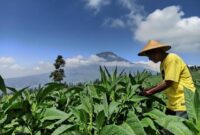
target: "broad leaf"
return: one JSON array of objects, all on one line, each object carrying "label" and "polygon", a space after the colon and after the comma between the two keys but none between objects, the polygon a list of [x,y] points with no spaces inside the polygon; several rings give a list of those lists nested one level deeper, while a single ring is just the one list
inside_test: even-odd
[{"label": "broad leaf", "polygon": [[154,119],[155,119],[155,122],[162,127],[168,130],[172,133],[176,135],[193,135],[193,132],[190,130],[189,129],[183,122],[183,118],[175,116],[168,116],[166,115],[162,112],[158,110],[154,109],[154,110],[145,114],[145,115],[149,116]]},{"label": "broad leaf", "polygon": [[159,133],[158,130],[155,126],[153,120],[147,117],[145,119],[144,117],[141,121],[142,126],[145,127],[150,127],[152,129],[157,133]]},{"label": "broad leaf", "polygon": [[44,100],[48,95],[50,93],[53,91],[55,91],[64,87],[64,85],[57,83],[50,83],[46,85],[48,86],[43,89],[40,89],[38,93],[37,94],[36,98],[39,103],[41,103],[43,100],[44,102]]},{"label": "broad leaf", "polygon": [[1,76],[0,74],[0,90],[5,94],[7,94],[6,86],[2,77]]},{"label": "broad leaf", "polygon": [[66,131],[72,127],[74,126],[72,125],[62,125],[55,130],[54,131],[51,135],[59,135]]},{"label": "broad leaf", "polygon": [[104,111],[102,111],[99,113],[98,114],[96,118],[96,127],[99,129],[97,130],[101,129],[105,121],[105,116]]},{"label": "broad leaf", "polygon": [[106,126],[101,130],[100,135],[135,135],[137,134],[132,134],[125,129],[121,126],[113,125],[108,125]]},{"label": "broad leaf", "polygon": [[126,121],[122,126],[123,127],[125,127],[123,128],[129,130],[132,134],[141,135],[146,135],[145,131],[144,131],[143,127],[135,113],[131,111],[131,112],[128,113],[128,117]]},{"label": "broad leaf", "polygon": [[72,114],[68,114],[62,111],[55,108],[48,108],[45,110],[44,117],[42,120],[42,121],[49,120],[53,120],[68,119],[71,115]]},{"label": "broad leaf", "polygon": [[111,116],[114,112],[118,110],[118,105],[121,103],[114,102],[114,101],[110,103],[109,106],[109,115]]}]

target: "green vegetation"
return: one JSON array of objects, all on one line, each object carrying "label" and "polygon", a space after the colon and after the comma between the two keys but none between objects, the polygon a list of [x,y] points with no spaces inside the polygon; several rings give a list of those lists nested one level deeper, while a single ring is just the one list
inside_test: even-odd
[{"label": "green vegetation", "polygon": [[[148,77],[146,81],[152,83],[152,85],[156,85],[158,83],[162,80],[161,74],[158,73],[157,75],[153,75],[149,77]],[[200,70],[190,70],[194,81],[194,82],[198,83],[196,82],[200,82]]]},{"label": "green vegetation", "polygon": [[[159,77],[153,76],[149,73],[145,71],[134,75],[127,75],[122,72],[118,74],[116,69],[113,73],[109,73],[107,69],[100,68],[101,80],[94,83],[86,83],[82,85],[71,86],[67,86],[61,83],[49,83],[42,87],[38,87],[36,91],[31,93],[31,89],[25,88],[18,90],[14,88],[6,87],[2,78],[0,76],[0,88],[4,94],[0,99],[0,134],[5,135],[153,135],[166,134],[170,132],[176,135],[200,135],[200,108],[199,104],[200,100],[200,89],[199,86],[194,94],[185,89],[187,110],[189,115],[189,120],[174,116],[169,116],[165,115],[165,104],[163,94],[159,93],[150,97],[143,97],[139,95],[141,88],[146,88],[154,85],[159,79]],[[7,93],[8,89],[14,93],[9,96]]]},{"label": "green vegetation", "polygon": [[192,71],[191,73],[193,77],[193,79],[196,84],[200,84],[200,70],[198,71]]}]

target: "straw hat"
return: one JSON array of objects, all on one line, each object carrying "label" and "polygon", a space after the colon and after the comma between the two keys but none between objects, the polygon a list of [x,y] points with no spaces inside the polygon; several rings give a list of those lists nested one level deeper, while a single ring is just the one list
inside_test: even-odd
[{"label": "straw hat", "polygon": [[138,53],[138,56],[146,56],[147,55],[146,52],[152,50],[157,49],[161,49],[165,51],[169,50],[169,49],[172,47],[168,45],[164,45],[157,41],[153,40],[149,40],[149,41],[142,50],[142,51]]}]

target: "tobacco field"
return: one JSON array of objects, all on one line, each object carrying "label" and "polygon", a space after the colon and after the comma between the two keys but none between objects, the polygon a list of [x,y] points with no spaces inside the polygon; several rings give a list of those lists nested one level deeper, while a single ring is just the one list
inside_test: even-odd
[{"label": "tobacco field", "polygon": [[[164,135],[170,132],[175,135],[200,135],[200,83],[197,79],[195,82],[197,89],[195,93],[193,93],[189,90],[185,89],[187,111],[189,118],[185,119],[180,117],[165,115],[165,105],[166,97],[162,92],[149,97],[139,96],[140,91],[153,85],[149,78],[153,75],[146,71],[134,74],[118,73],[116,68],[111,74],[105,67],[100,69],[100,80],[96,82],[89,82],[77,85],[70,86],[60,83],[49,83],[43,86],[40,86],[34,90],[30,88],[17,89],[5,86],[3,78],[0,78],[0,88],[3,93],[0,98],[0,135]],[[9,90],[11,93],[7,94]]]}]

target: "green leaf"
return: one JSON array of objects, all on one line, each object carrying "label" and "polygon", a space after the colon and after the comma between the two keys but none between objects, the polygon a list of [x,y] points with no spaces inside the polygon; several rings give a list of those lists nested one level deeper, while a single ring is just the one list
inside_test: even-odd
[{"label": "green leaf", "polygon": [[5,122],[7,118],[7,114],[4,114],[0,116],[0,125],[4,123]]},{"label": "green leaf", "polygon": [[18,102],[15,102],[9,105],[7,109],[5,110],[5,114],[6,113],[14,109],[23,109],[23,103],[25,102],[21,101],[16,101]]},{"label": "green leaf", "polygon": [[0,74],[0,90],[5,94],[7,94],[6,86],[4,82],[4,80]]},{"label": "green leaf", "polygon": [[154,119],[155,119],[155,122],[162,127],[168,130],[172,133],[176,135],[193,135],[193,131],[189,130],[189,129],[183,122],[183,118],[175,116],[168,116],[166,115],[162,112],[156,109],[154,109],[154,110],[145,114],[145,115],[149,116]]},{"label": "green leaf", "polygon": [[114,112],[118,110],[118,105],[121,103],[114,102],[114,101],[110,103],[109,106],[109,115],[111,116]]},{"label": "green leaf", "polygon": [[144,116],[149,116],[154,119],[157,120],[157,119],[166,117],[168,116],[164,115],[166,114],[156,109],[153,109],[153,110],[149,112],[144,114]]},{"label": "green leaf", "polygon": [[21,125],[17,127],[16,127],[14,131],[14,132],[18,134],[23,134],[21,135],[25,134],[23,135],[27,134],[31,134],[31,132],[29,128],[25,126],[21,126]]},{"label": "green leaf", "polygon": [[163,100],[163,99],[156,96],[157,95],[152,95],[151,98],[153,100],[158,102],[158,103],[163,105],[166,106],[166,104]]},{"label": "green leaf", "polygon": [[84,90],[83,89],[82,87],[75,86],[73,87],[72,87],[68,89],[66,89],[65,93],[72,92],[70,91],[75,91],[75,93],[79,93]]},{"label": "green leaf", "polygon": [[136,81],[134,77],[130,74],[129,73],[129,78],[132,85],[135,85],[136,83]]},{"label": "green leaf", "polygon": [[59,125],[65,121],[67,119],[61,119],[51,124],[44,128],[51,130],[57,125]]},{"label": "green leaf", "polygon": [[71,115],[72,114],[68,114],[53,107],[54,108],[48,108],[45,110],[44,117],[42,120],[42,121],[49,120],[53,120],[68,119]]},{"label": "green leaf", "polygon": [[197,122],[197,118],[196,111],[195,112],[196,108],[194,106],[194,92],[192,92],[192,91],[188,89],[184,89],[185,100],[186,104],[187,112],[189,119],[195,123]]},{"label": "green leaf", "polygon": [[82,94],[81,99],[81,104],[82,102],[81,106],[82,104],[82,109],[84,110],[89,114],[93,111],[93,107],[90,99],[88,96],[83,96]]},{"label": "green leaf", "polygon": [[195,91],[194,100],[194,106],[197,120],[196,118],[197,121],[197,124],[200,129],[200,104],[199,106],[200,100],[200,89],[198,89]]},{"label": "green leaf", "polygon": [[129,132],[133,133],[131,134],[142,135],[146,135],[145,131],[144,130],[142,125],[134,112],[132,112],[132,111],[128,113],[128,117],[125,123],[123,123],[122,127],[123,125],[124,129],[129,130]]},{"label": "green leaf", "polygon": [[113,79],[112,78],[107,68],[104,66],[105,72],[106,70],[106,75],[107,75],[109,80]]},{"label": "green leaf", "polygon": [[105,120],[105,116],[104,111],[102,111],[99,113],[98,114],[96,118],[96,127],[99,129],[101,129],[103,125]]},{"label": "green leaf", "polygon": [[48,95],[50,93],[53,91],[55,91],[64,87],[64,85],[59,83],[49,83],[46,85],[48,86],[43,89],[40,89],[38,93],[37,94],[36,98],[39,104],[40,103],[43,101],[44,101],[44,100]]},{"label": "green leaf", "polygon": [[94,104],[94,113],[98,113],[102,111],[103,109],[104,111],[104,107],[103,104]]},{"label": "green leaf", "polygon": [[79,110],[73,107],[71,107],[70,110],[73,115],[78,119],[80,119],[80,114]]},{"label": "green leaf", "polygon": [[126,90],[129,91],[130,91],[130,96],[129,94],[130,97],[133,96],[133,95],[139,88],[140,87],[142,86],[139,84],[131,85],[133,84],[129,83],[130,87],[131,88]]},{"label": "green leaf", "polygon": [[88,121],[88,117],[89,117],[86,112],[85,110],[79,110],[80,114],[80,121],[84,124],[86,124]]},{"label": "green leaf", "polygon": [[3,107],[4,109],[5,114],[8,110],[14,108],[12,109],[17,108],[22,108],[22,106],[23,102],[21,101],[17,101],[18,97],[21,96],[22,96],[22,92],[26,89],[28,89],[26,88],[28,87],[24,88],[20,90],[13,94],[13,95],[9,100],[9,105],[6,104],[5,103]]},{"label": "green leaf", "polygon": [[59,135],[66,131],[72,127],[74,126],[72,125],[61,125],[61,126],[54,130],[54,132],[50,135]]},{"label": "green leaf", "polygon": [[155,131],[157,133],[159,133],[158,129],[155,127],[153,120],[147,117],[145,119],[144,117],[141,121],[142,126],[145,127],[149,127]]},{"label": "green leaf", "polygon": [[18,126],[20,124],[17,122],[17,118],[16,118],[12,120],[11,123],[8,124],[3,127],[5,128],[9,128],[7,129],[12,128]]},{"label": "green leaf", "polygon": [[112,80],[116,80],[117,76],[117,66],[116,66],[114,71],[112,75]]},{"label": "green leaf", "polygon": [[64,133],[60,135],[85,135],[83,134],[82,134],[78,131],[67,131]]},{"label": "green leaf", "polygon": [[85,110],[81,109],[79,110],[73,107],[70,108],[72,114],[78,119],[78,121],[84,124],[86,124],[88,119],[88,116]]},{"label": "green leaf", "polygon": [[101,80],[104,84],[105,83],[107,82],[107,78],[105,72],[100,65],[100,70]]},{"label": "green leaf", "polygon": [[22,96],[22,92],[28,88],[29,87],[26,87],[22,89],[14,93],[14,94],[10,100],[9,99],[9,103],[11,103],[16,100],[17,97],[18,99],[18,96]]},{"label": "green leaf", "polygon": [[119,74],[119,76],[122,76],[124,74],[125,70],[125,67],[124,70],[123,68]]},{"label": "green leaf", "polygon": [[41,131],[39,131],[34,135],[41,135]]},{"label": "green leaf", "polygon": [[188,120],[184,120],[183,122],[190,130],[194,132],[195,135],[198,135],[196,134],[200,135],[200,134],[197,133],[200,133],[200,129],[196,126],[197,125]]},{"label": "green leaf", "polygon": [[103,97],[103,102],[104,112],[106,117],[109,117],[109,108],[106,94],[104,94]]},{"label": "green leaf", "polygon": [[148,99],[148,97],[141,96],[135,95],[130,99],[130,101],[137,102],[138,102]]},{"label": "green leaf", "polygon": [[135,135],[137,134],[132,134],[125,129],[121,126],[113,125],[108,125],[104,127],[103,128],[100,133],[100,135]]},{"label": "green leaf", "polygon": [[102,93],[103,91],[103,93],[107,92],[107,91],[106,87],[99,85],[94,85],[94,86],[96,89],[98,94]]},{"label": "green leaf", "polygon": [[7,87],[10,91],[14,92],[14,93],[18,91],[16,89],[11,87]]}]

